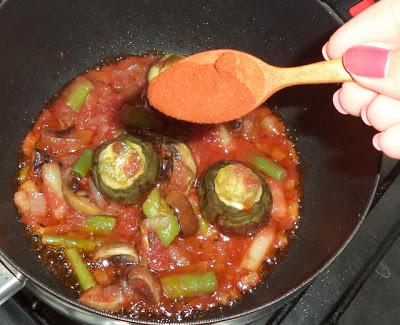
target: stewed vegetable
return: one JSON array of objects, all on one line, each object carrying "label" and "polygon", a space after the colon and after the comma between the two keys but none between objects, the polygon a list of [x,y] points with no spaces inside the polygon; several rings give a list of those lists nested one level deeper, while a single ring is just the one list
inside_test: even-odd
[{"label": "stewed vegetable", "polygon": [[261,282],[281,257],[299,217],[300,198],[296,151],[285,133],[285,126],[268,108],[262,107],[237,121],[218,125],[196,125],[174,120],[155,112],[146,99],[147,83],[183,57],[178,55],[127,57],[127,58],[91,70],[73,80],[41,114],[21,145],[23,155],[17,177],[18,188],[14,195],[14,201],[20,213],[21,221],[32,240],[33,251],[56,276],[68,290],[73,290],[80,304],[136,320],[156,320],[162,323],[182,321],[196,317],[195,313],[235,302]]},{"label": "stewed vegetable", "polygon": [[184,192],[188,190],[193,183],[195,179],[197,171],[197,167],[191,151],[184,143],[171,139],[167,139],[161,146],[162,156],[166,164],[165,171],[167,174],[167,182],[162,185],[166,186],[168,190],[179,190]]},{"label": "stewed vegetable", "polygon": [[110,199],[117,202],[127,204],[135,203],[140,197],[144,193],[152,187],[156,182],[159,171],[160,160],[158,154],[156,154],[151,143],[129,135],[123,135],[112,141],[105,143],[97,150],[95,158],[95,165],[93,169],[94,180],[99,190]]},{"label": "stewed vegetable", "polygon": [[72,167],[72,171],[76,174],[81,177],[85,177],[88,173],[90,169],[92,166],[94,155],[94,153],[92,149],[86,149]]},{"label": "stewed vegetable", "polygon": [[199,190],[200,194],[200,203],[205,216],[210,222],[215,222],[223,233],[248,234],[254,233],[262,227],[268,220],[272,202],[270,190],[264,179],[247,166],[237,161],[222,161],[210,167],[206,172],[202,179]]},{"label": "stewed vegetable", "polygon": [[67,99],[66,103],[75,111],[81,110],[80,109],[85,102],[86,99],[91,90],[92,90],[93,86],[91,82],[86,80],[76,85],[72,91]]},{"label": "stewed vegetable", "polygon": [[216,290],[218,285],[216,275],[212,272],[205,272],[203,273],[194,273],[174,275],[168,276],[161,278],[162,287],[165,295],[169,298],[173,299],[189,297],[212,292]]},{"label": "stewed vegetable", "polygon": [[172,242],[179,233],[180,229],[179,224],[172,210],[161,196],[159,189],[155,188],[148,196],[145,201],[143,205],[143,212],[147,218],[157,218],[157,223],[155,223],[153,227],[158,235],[163,245],[167,246],[172,243]]}]

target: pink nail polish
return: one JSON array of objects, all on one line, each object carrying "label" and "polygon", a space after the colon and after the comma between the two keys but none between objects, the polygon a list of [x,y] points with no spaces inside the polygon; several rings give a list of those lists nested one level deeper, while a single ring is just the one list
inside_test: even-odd
[{"label": "pink nail polish", "polygon": [[373,141],[373,145],[378,151],[382,151],[382,150],[379,144],[380,133],[376,134],[373,138],[372,143]]},{"label": "pink nail polish", "polygon": [[366,125],[371,126],[371,124],[368,119],[367,114],[367,106],[363,106],[361,109],[361,114],[360,114],[363,121]]},{"label": "pink nail polish", "polygon": [[349,73],[360,76],[364,77],[377,78],[383,78],[386,74],[389,50],[370,46],[366,46],[362,45],[353,47],[346,51],[343,57],[343,62],[344,66]]},{"label": "pink nail polish", "polygon": [[338,111],[339,112],[344,115],[345,115],[349,114],[344,110],[339,101],[339,97],[340,89],[336,91],[333,96],[333,103],[335,107]]}]

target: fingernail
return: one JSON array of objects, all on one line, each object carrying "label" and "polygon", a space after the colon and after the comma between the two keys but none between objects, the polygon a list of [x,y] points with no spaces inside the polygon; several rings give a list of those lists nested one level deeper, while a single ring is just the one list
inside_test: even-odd
[{"label": "fingernail", "polygon": [[368,119],[367,114],[367,106],[363,106],[361,109],[361,117],[363,121],[366,125],[371,126],[371,124]]},{"label": "fingernail", "polygon": [[336,109],[342,114],[347,115],[348,113],[344,110],[339,101],[339,97],[340,89],[336,91],[333,96],[333,103]]},{"label": "fingernail", "polygon": [[345,68],[352,74],[364,77],[377,78],[383,78],[386,74],[389,50],[370,46],[366,46],[362,45],[353,47],[346,51],[343,57],[343,63]]},{"label": "fingernail", "polygon": [[373,145],[378,151],[382,151],[382,150],[379,144],[380,133],[376,134],[373,138],[372,143],[373,141]]},{"label": "fingernail", "polygon": [[322,54],[324,58],[324,59],[328,61],[329,59],[328,55],[327,54],[327,43],[325,43],[325,44],[322,48]]}]

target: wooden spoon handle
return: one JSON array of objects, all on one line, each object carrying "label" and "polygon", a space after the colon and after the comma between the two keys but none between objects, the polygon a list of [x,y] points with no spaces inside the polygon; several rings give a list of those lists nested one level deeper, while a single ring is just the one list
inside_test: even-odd
[{"label": "wooden spoon handle", "polygon": [[353,80],[350,75],[345,69],[341,58],[336,60],[323,61],[307,65],[288,68],[277,68],[276,74],[277,72],[281,78],[279,79],[280,89],[295,85],[313,84],[332,83],[340,83]]}]

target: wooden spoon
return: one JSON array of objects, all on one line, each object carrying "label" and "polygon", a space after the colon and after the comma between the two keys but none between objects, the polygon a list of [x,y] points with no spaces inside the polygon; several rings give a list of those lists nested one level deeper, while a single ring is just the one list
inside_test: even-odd
[{"label": "wooden spoon", "polygon": [[[178,119],[199,123],[221,123],[239,118],[253,110],[266,101],[271,95],[284,88],[296,85],[332,83],[340,83],[353,80],[345,69],[341,59],[319,62],[307,65],[287,68],[272,66],[249,54],[234,50],[223,49],[203,52],[190,56],[176,63],[167,70],[150,82],[148,92],[150,103],[158,110],[165,114]],[[224,89],[224,77],[218,79],[218,75],[228,75],[233,76],[241,85],[251,100],[233,100],[237,98],[241,99],[241,94],[230,94],[229,88],[225,88],[224,94],[217,94],[218,103],[226,98],[226,102],[216,106],[216,101],[212,95],[214,89]],[[180,71],[186,71],[193,76],[183,81],[181,76],[178,81],[188,88],[193,80],[197,82],[196,86],[191,88],[186,99],[184,92],[179,93],[174,76]],[[201,73],[196,76],[196,70],[192,67],[210,67],[210,71],[216,75],[216,80],[202,79]],[[200,102],[195,104],[189,101],[195,97],[200,98]],[[203,75],[209,72],[204,70]]]}]

